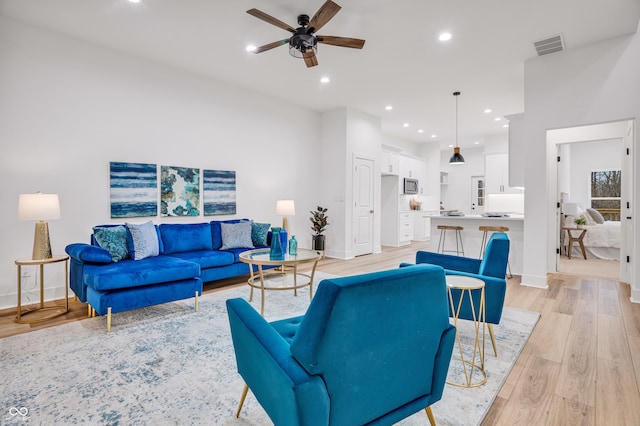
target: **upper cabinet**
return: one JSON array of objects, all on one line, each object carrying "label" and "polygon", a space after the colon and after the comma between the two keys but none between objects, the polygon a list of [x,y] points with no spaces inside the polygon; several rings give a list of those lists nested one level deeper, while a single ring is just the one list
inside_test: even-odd
[{"label": "upper cabinet", "polygon": [[486,194],[515,193],[522,193],[521,189],[509,187],[509,158],[508,154],[493,154],[485,156],[485,180]]},{"label": "upper cabinet", "polygon": [[382,154],[381,175],[399,175],[399,153],[390,151],[384,150],[383,149]]},{"label": "upper cabinet", "polygon": [[401,179],[407,178],[418,179],[419,196],[424,194],[424,187],[426,183],[427,170],[425,161],[415,158],[404,156],[401,155],[399,161],[399,175]]}]

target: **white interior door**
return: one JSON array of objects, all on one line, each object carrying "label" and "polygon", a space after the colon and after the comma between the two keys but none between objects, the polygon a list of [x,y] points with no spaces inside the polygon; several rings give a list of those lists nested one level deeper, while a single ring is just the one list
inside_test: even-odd
[{"label": "white interior door", "polygon": [[633,242],[630,236],[634,235],[632,216],[632,204],[633,185],[634,181],[631,152],[634,137],[635,125],[635,121],[629,121],[627,133],[623,138],[623,148],[621,166],[621,196],[620,217],[621,225],[620,248],[620,281],[628,283],[632,283],[633,269],[633,265],[630,261],[634,250],[632,246]]},{"label": "white interior door", "polygon": [[353,197],[354,201],[353,218],[353,251],[355,256],[373,253],[374,205],[374,160],[355,156],[354,158],[353,181]]}]

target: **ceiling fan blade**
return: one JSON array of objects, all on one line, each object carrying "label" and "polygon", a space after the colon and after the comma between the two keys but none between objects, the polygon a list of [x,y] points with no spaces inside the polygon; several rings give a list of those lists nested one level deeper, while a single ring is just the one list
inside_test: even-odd
[{"label": "ceiling fan blade", "polygon": [[264,52],[265,51],[275,48],[288,43],[290,39],[286,38],[288,39],[285,39],[270,43],[256,48],[253,52],[255,54]]},{"label": "ceiling fan blade", "polygon": [[266,22],[288,31],[295,34],[295,29],[283,22],[257,9],[253,8],[249,10],[248,9],[247,13],[253,16]]},{"label": "ceiling fan blade", "polygon": [[310,50],[302,54],[306,65],[308,67],[312,67],[318,65],[317,57],[316,57],[315,53],[312,49],[308,49]]},{"label": "ceiling fan blade", "polygon": [[335,3],[331,0],[327,0],[314,15],[307,26],[307,33],[313,33],[317,31],[321,28],[330,20],[334,17],[341,8],[342,7]]},{"label": "ceiling fan blade", "polygon": [[343,47],[362,49],[365,43],[365,40],[353,38],[340,37],[332,36],[323,36],[317,35],[317,42],[320,43],[326,44]]}]

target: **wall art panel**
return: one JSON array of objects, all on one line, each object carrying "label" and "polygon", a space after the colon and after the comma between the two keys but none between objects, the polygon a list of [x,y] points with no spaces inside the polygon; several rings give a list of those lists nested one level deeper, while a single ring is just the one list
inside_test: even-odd
[{"label": "wall art panel", "polygon": [[162,165],[161,168],[161,216],[200,216],[200,169],[196,168],[192,168],[169,166]]},{"label": "wall art panel", "polygon": [[235,171],[210,170],[203,170],[203,183],[204,213],[206,216],[215,215],[231,215],[236,214],[236,175]]},{"label": "wall art panel", "polygon": [[157,216],[158,212],[158,197],[157,164],[118,162],[110,162],[110,186],[111,218],[121,218],[136,217]]}]

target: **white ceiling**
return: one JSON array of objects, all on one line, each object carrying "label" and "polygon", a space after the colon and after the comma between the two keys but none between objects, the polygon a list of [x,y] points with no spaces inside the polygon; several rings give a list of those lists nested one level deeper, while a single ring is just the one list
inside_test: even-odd
[{"label": "white ceiling", "polygon": [[[367,39],[363,51],[319,44],[317,56],[320,65],[307,69],[302,60],[289,56],[288,47],[284,46],[259,54],[246,53],[247,44],[261,45],[289,37],[287,32],[247,14],[246,10],[254,7],[295,27],[297,15],[304,13],[312,16],[325,0],[142,0],[137,5],[123,0],[0,0],[0,14],[111,48],[164,63],[219,80],[258,91],[318,111],[351,107],[381,118],[383,133],[411,141],[439,141],[444,148],[455,141],[455,91],[459,91],[459,145],[464,148],[491,135],[508,133],[502,126],[506,121],[496,122],[493,118],[524,111],[524,62],[536,56],[532,42],[562,33],[567,50],[635,32],[640,18],[640,0],[335,0],[344,8],[319,32],[323,34]],[[446,29],[454,37],[447,43],[438,41],[437,36]],[[319,82],[321,76],[330,76],[331,83],[324,85]],[[482,113],[486,107],[494,111],[489,114]],[[385,112],[388,103],[395,108]]]}]

